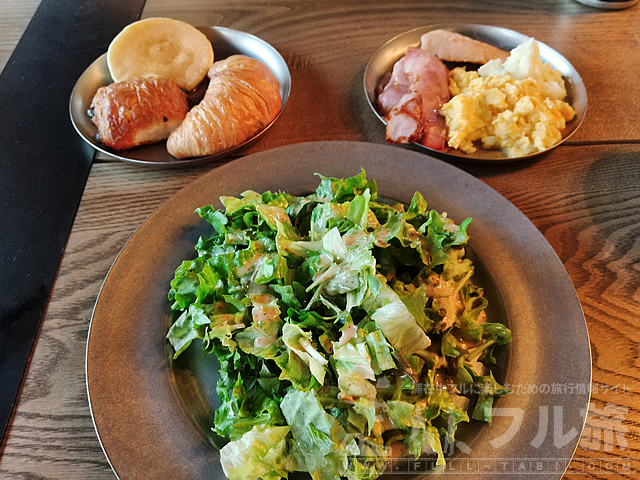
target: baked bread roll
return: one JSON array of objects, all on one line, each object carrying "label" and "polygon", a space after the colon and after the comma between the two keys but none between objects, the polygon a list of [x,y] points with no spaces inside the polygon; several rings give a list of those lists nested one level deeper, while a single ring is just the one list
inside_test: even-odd
[{"label": "baked bread roll", "polygon": [[176,81],[161,76],[151,78],[136,78],[123,82],[115,83],[99,88],[92,101],[90,111],[94,125],[98,128],[99,140],[105,145],[120,151],[144,144],[154,143],[167,139],[170,133],[180,125],[189,110],[187,95]]},{"label": "baked bread roll", "polygon": [[168,18],[147,18],[128,25],[110,43],[107,53],[107,64],[112,77],[117,82],[126,81],[133,78],[154,76],[171,78],[188,91],[196,88],[205,77],[214,60],[214,51],[211,43],[203,32],[184,22]]},{"label": "baked bread roll", "polygon": [[214,63],[209,70],[208,75],[210,82],[202,101],[189,112],[183,122],[167,139],[167,151],[176,158],[185,158],[212,155],[222,152],[239,145],[251,138],[272,121],[282,108],[282,101],[277,80],[268,67],[259,61],[243,55],[234,55],[224,60]]}]

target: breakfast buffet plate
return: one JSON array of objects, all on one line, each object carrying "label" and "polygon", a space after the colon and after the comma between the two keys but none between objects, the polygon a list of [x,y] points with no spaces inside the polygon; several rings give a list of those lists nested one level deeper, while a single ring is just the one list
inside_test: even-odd
[{"label": "breakfast buffet plate", "polygon": [[[377,89],[381,81],[392,69],[394,64],[402,57],[409,46],[420,46],[422,35],[430,31],[439,29],[452,31],[499,48],[508,52],[517,46],[527,41],[530,37],[512,30],[493,26],[469,24],[436,24],[413,29],[397,36],[387,42],[375,52],[367,64],[364,74],[364,90],[369,105],[380,121],[386,124],[385,120],[376,107]],[[419,149],[449,159],[477,161],[509,161],[530,158],[546,152],[565,142],[579,127],[585,116],[587,108],[587,95],[585,86],[579,74],[567,59],[548,46],[538,41],[541,59],[562,73],[568,95],[565,101],[572,106],[576,114],[573,120],[568,122],[562,134],[562,140],[548,150],[521,157],[509,158],[499,150],[487,150],[479,146],[474,154],[468,154],[453,148],[447,152],[441,152],[419,144],[412,144]],[[467,70],[477,69],[479,65],[452,63],[444,62],[450,67],[463,65],[467,66]]]},{"label": "breakfast buffet plate", "polygon": [[[334,177],[350,177],[365,169],[368,179],[377,179],[381,197],[408,204],[416,190],[423,193],[431,208],[447,213],[456,223],[471,216],[469,251],[476,267],[477,282],[483,286],[489,302],[488,316],[510,327],[513,335],[495,372],[498,381],[511,387],[512,393],[496,400],[493,424],[474,422],[459,428],[459,442],[447,465],[453,478],[485,478],[487,471],[468,470],[474,465],[499,465],[500,473],[520,474],[538,459],[544,459],[543,471],[536,467],[535,478],[560,479],[579,441],[590,396],[591,358],[587,329],[579,300],[562,263],[540,232],[514,205],[478,179],[449,164],[423,154],[385,145],[355,142],[314,142],[292,145],[245,156],[204,175],[168,200],[140,226],[117,257],[102,287],[92,317],[86,348],[86,380],[93,422],[106,457],[119,478],[179,478],[224,479],[217,447],[221,441],[211,431],[213,413],[219,405],[215,391],[218,366],[212,355],[203,359],[193,346],[174,362],[166,335],[170,325],[169,284],[182,260],[196,255],[192,245],[211,227],[193,211],[210,203],[219,209],[221,195],[238,196],[247,189],[304,195],[315,190],[319,181],[315,172]],[[396,478],[411,480],[423,477],[404,473]],[[563,432],[563,442],[557,442],[554,430]],[[464,462],[465,473],[456,474]],[[309,478],[293,473],[289,478]],[[571,386],[572,394],[562,394]]]},{"label": "breakfast buffet plate", "polygon": [[[236,147],[214,155],[184,159],[178,159],[169,154],[164,142],[136,147],[125,151],[116,151],[99,142],[96,137],[98,130],[87,113],[91,105],[92,100],[99,87],[114,83],[107,64],[107,55],[103,54],[88,67],[78,80],[72,92],[70,100],[70,114],[73,125],[79,135],[95,149],[117,159],[138,164],[167,167],[208,162],[228,156],[257,140],[277,119],[282,112],[266,127],[253,137]],[[235,54],[242,54],[257,59],[268,66],[280,84],[280,92],[282,99],[282,110],[285,107],[291,90],[291,76],[287,64],[277,50],[266,42],[250,34],[224,27],[198,27],[211,41],[215,55],[215,61],[221,60]],[[202,84],[189,94],[189,102],[192,106],[201,99],[206,89],[206,79]]]}]

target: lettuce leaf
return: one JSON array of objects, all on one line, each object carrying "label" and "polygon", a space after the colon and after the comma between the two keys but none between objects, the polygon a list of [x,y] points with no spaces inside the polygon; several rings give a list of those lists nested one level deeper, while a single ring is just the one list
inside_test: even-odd
[{"label": "lettuce leaf", "polygon": [[228,443],[220,450],[220,459],[225,475],[231,480],[251,480],[266,479],[272,480],[288,477],[289,462],[287,458],[287,445],[286,438],[290,430],[288,426],[270,427],[254,426],[251,431],[247,432],[239,439]]},{"label": "lettuce leaf", "polygon": [[338,374],[338,386],[341,392],[342,398],[350,398],[357,399],[361,397],[365,398],[369,400],[374,400],[377,392],[375,386],[369,381],[375,381],[375,374],[371,365],[371,361],[365,342],[360,342],[356,343],[352,341],[341,346],[337,347],[338,343],[334,342],[334,350],[333,357],[335,361],[335,368]]},{"label": "lettuce leaf", "polygon": [[321,179],[320,183],[316,190],[316,195],[323,200],[340,203],[351,200],[357,195],[362,194],[368,189],[373,200],[377,197],[378,188],[375,180],[367,180],[365,171],[363,168],[358,175],[351,177],[342,179],[324,176],[320,174],[316,173]]},{"label": "lettuce leaf", "polygon": [[328,362],[323,356],[315,347],[312,342],[312,333],[303,331],[299,326],[290,323],[286,323],[283,327],[282,332],[282,339],[285,345],[303,361],[310,369],[313,375],[321,385],[324,384],[324,380],[326,373],[325,366]]},{"label": "lettuce leaf", "polygon": [[446,264],[452,261],[447,254],[449,247],[461,245],[465,245],[467,241],[467,237],[466,230],[472,219],[467,218],[458,226],[450,219],[445,216],[433,210],[428,213],[428,219],[418,230],[425,234],[426,243],[426,252],[423,252],[428,259],[425,263],[432,268],[437,266]]},{"label": "lettuce leaf", "polygon": [[430,340],[406,306],[395,292],[385,284],[383,285],[379,294],[372,303],[368,305],[371,314],[371,318],[375,321],[391,344],[396,348],[408,354],[412,354],[425,349],[431,344]]},{"label": "lettuce leaf", "polygon": [[300,451],[304,452],[305,470],[310,473],[314,480],[339,480],[342,474],[348,470],[348,457],[358,455],[360,451],[353,437],[348,434],[336,419],[327,413],[321,405],[315,391],[302,392],[293,389],[288,391],[281,403],[281,407],[294,439]]},{"label": "lettuce leaf", "polygon": [[204,330],[203,326],[210,323],[209,319],[202,310],[194,305],[191,305],[188,309],[184,311],[172,325],[169,330],[166,336],[175,351],[173,358],[177,358],[191,343],[194,339],[202,338],[204,334]]},{"label": "lettuce leaf", "polygon": [[376,375],[380,374],[384,371],[396,368],[396,365],[391,353],[391,349],[383,333],[379,330],[374,330],[366,335],[365,340],[371,360],[371,365]]},{"label": "lettuce leaf", "polygon": [[261,293],[263,294],[251,295],[250,299],[252,307],[252,313],[253,323],[243,331],[237,334],[235,339],[241,349],[245,352],[263,358],[275,359],[282,351],[279,339],[281,327],[284,323],[280,317],[280,308],[276,297],[268,293]]}]

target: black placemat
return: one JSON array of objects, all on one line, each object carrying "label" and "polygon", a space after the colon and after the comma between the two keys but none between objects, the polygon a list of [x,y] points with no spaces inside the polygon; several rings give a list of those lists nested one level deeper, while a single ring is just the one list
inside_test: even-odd
[{"label": "black placemat", "polygon": [[64,247],[89,173],[94,152],[76,135],[69,118],[68,103],[75,81],[89,64],[106,50],[112,38],[126,25],[140,18],[145,0],[43,0],[0,76],[0,435],[3,436],[43,317]]}]

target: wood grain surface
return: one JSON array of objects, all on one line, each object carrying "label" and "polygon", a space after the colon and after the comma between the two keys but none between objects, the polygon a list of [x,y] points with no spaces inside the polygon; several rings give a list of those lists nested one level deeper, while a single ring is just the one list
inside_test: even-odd
[{"label": "wood grain surface", "polygon": [[25,0],[21,1],[7,0],[0,0],[0,40],[0,73],[8,61],[15,47],[22,35],[35,11],[40,3],[40,0]]},{"label": "wood grain surface", "polygon": [[[564,55],[582,75],[590,100],[585,121],[569,142],[533,161],[496,165],[457,164],[508,198],[540,229],[566,267],[582,303],[590,335],[593,359],[593,395],[585,431],[566,478],[610,478],[590,471],[594,461],[611,458],[612,466],[628,459],[634,472],[613,478],[640,478],[640,435],[640,188],[640,122],[636,121],[640,105],[640,7],[614,12],[599,11],[568,0],[419,1],[383,2],[364,0],[345,2],[334,0],[278,1],[148,0],[143,17],[168,16],[197,25],[220,25],[255,34],[280,50],[293,75],[291,96],[283,115],[261,140],[240,154],[245,154],[293,143],[321,140],[350,140],[384,143],[384,128],[365,101],[362,79],[367,60],[385,41],[411,28],[438,23],[478,23],[505,27],[536,37]],[[103,479],[114,478],[93,428],[85,388],[84,361],[86,338],[93,306],[110,265],[135,229],[167,198],[197,177],[219,165],[163,170],[126,164],[97,156],[80,206],[21,395],[0,454],[0,478]],[[0,7],[13,26],[22,16],[23,2],[2,0]],[[0,35],[0,47],[12,40]]]}]

